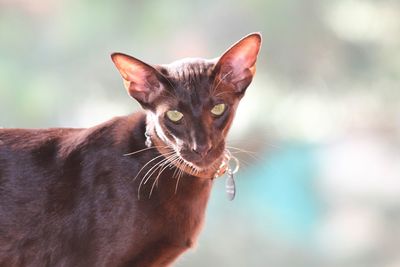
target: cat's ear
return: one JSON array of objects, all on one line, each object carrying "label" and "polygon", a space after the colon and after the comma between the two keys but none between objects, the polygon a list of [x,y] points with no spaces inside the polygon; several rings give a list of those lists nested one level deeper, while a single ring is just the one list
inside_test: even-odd
[{"label": "cat's ear", "polygon": [[129,95],[137,100],[142,106],[146,106],[152,103],[162,90],[162,85],[158,79],[159,74],[157,70],[151,66],[137,59],[125,54],[119,53],[113,53],[111,56],[112,60],[116,66],[120,73],[124,81],[124,85]]},{"label": "cat's ear", "polygon": [[219,59],[215,68],[217,81],[220,81],[232,85],[237,93],[244,93],[245,89],[249,86],[255,73],[257,56],[259,52],[261,44],[261,35],[258,33],[253,33],[240,40],[227,50]]}]

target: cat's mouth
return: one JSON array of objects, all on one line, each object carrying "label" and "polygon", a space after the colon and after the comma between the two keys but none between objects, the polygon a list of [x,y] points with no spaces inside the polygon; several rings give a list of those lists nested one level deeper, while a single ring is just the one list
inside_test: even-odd
[{"label": "cat's mouth", "polygon": [[192,151],[188,149],[180,149],[172,144],[170,143],[162,142],[159,138],[154,138],[153,140],[159,152],[166,158],[170,165],[173,165],[184,172],[191,175],[201,178],[213,178],[220,171],[220,167],[225,158],[224,154],[225,148],[224,142],[222,142],[215,147],[210,150],[206,156],[200,157]]},{"label": "cat's mouth", "polygon": [[199,170],[206,169],[213,165],[213,164],[216,160],[218,157],[212,160],[208,159],[191,159],[191,157],[188,157],[183,155],[179,153],[178,155],[188,164]]},{"label": "cat's mouth", "polygon": [[[159,147],[158,151],[166,157],[166,158],[170,158],[169,162],[176,167],[186,173],[200,178],[212,178],[216,176],[220,170],[221,164],[225,158],[224,154],[225,148],[223,143],[218,148],[214,148],[206,157],[201,158],[197,156],[192,154],[186,150],[178,150],[173,148],[169,146],[169,149],[164,147],[164,148]],[[176,156],[171,156],[171,153],[172,153]],[[172,149],[175,153],[171,152]]]},{"label": "cat's mouth", "polygon": [[220,156],[211,161],[190,161],[181,155],[179,155],[181,159],[181,164],[176,165],[178,168],[191,175],[196,176],[202,178],[213,178],[218,171],[219,171],[221,164],[224,159],[224,155],[222,153]]},{"label": "cat's mouth", "polygon": [[209,178],[214,177],[215,174],[219,169],[224,158],[224,145],[222,144],[217,147],[213,149],[204,157],[200,157],[194,153],[187,150],[178,151],[177,154],[182,160],[183,164],[177,167],[182,169],[186,172],[192,175],[200,177],[204,177]]}]

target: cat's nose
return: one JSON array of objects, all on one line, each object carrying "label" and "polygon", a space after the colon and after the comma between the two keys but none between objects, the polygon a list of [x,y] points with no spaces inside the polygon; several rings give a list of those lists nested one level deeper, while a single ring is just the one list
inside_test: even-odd
[{"label": "cat's nose", "polygon": [[193,152],[201,156],[201,157],[205,157],[211,149],[212,147],[210,143],[205,143],[207,144],[200,144],[202,145],[196,144],[194,145],[192,149]]}]

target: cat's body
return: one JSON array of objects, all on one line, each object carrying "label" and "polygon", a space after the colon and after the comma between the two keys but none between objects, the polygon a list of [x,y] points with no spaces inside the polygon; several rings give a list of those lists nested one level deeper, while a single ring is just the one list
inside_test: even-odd
[{"label": "cat's body", "polygon": [[142,112],[126,117],[119,117],[95,127],[86,129],[12,130],[0,130],[0,215],[0,266],[165,266],[193,244],[204,216],[204,212],[212,182],[206,179],[200,179],[186,175],[182,177],[178,188],[179,192],[175,193],[176,179],[172,179],[173,169],[167,169],[164,174],[168,179],[160,179],[149,201],[148,196],[153,180],[142,189],[141,201],[137,198],[139,179],[134,180],[135,176],[144,164],[160,154],[155,148],[128,156],[123,154],[145,148],[144,141],[145,117]]},{"label": "cat's body", "polygon": [[214,176],[224,162],[225,139],[237,106],[254,73],[255,60],[260,46],[260,35],[254,34],[243,39],[229,50],[217,61],[201,61],[152,67],[138,60],[122,54],[113,54],[113,60],[122,75],[127,91],[147,110],[123,117],[118,117],[97,126],[85,129],[52,129],[38,130],[16,129],[0,129],[0,266],[12,267],[27,266],[72,266],[76,267],[107,266],[167,266],[194,243],[201,227]]}]

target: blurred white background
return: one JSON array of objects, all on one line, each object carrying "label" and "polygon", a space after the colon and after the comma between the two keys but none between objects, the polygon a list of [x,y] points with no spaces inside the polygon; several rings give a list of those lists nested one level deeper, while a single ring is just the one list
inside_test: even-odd
[{"label": "blurred white background", "polygon": [[120,78],[108,56],[115,51],[128,53],[150,63],[166,63],[182,57],[216,57],[233,43],[250,32],[260,31],[264,38],[256,76],[241,104],[231,135],[231,145],[251,152],[238,154],[243,166],[237,177],[238,195],[232,204],[224,198],[223,180],[216,181],[209,207],[206,224],[196,249],[183,257],[176,266],[262,266],[391,267],[400,266],[400,48],[400,2],[396,0],[369,1],[353,0],[299,0],[203,1],[199,2],[173,1],[0,0],[0,127],[89,127],[117,115],[129,114],[140,107],[125,94]]}]

